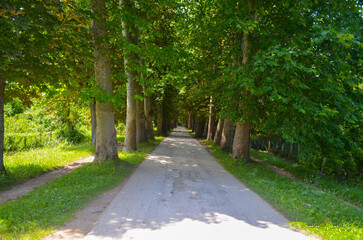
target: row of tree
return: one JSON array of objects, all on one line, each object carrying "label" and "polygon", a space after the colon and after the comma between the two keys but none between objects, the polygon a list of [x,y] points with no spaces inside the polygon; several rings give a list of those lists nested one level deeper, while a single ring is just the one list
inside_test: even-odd
[{"label": "row of tree", "polygon": [[363,170],[362,151],[362,16],[360,1],[209,1],[189,2],[182,32],[183,36],[188,36],[182,44],[189,50],[189,64],[184,73],[192,80],[188,86],[183,121],[201,137],[203,127],[208,129],[207,138],[220,144],[223,149],[231,151],[233,158],[243,158],[248,161],[250,157],[250,136],[265,139],[278,138],[299,146],[299,159],[302,164],[318,169],[323,169],[330,174],[351,177],[359,175]]},{"label": "row of tree", "polygon": [[[115,119],[122,111],[126,124],[125,150],[134,151],[137,143],[153,137],[152,122],[158,126],[157,134],[164,134],[179,121],[185,122],[200,135],[205,132],[209,140],[220,141],[223,148],[231,150],[234,158],[242,157],[249,161],[250,135],[277,137],[300,146],[299,158],[301,162],[318,167],[325,163],[330,173],[346,175],[357,174],[362,167],[362,79],[361,75],[362,25],[361,1],[351,0],[320,1],[208,0],[159,0],[155,1],[107,0],[42,0],[37,1],[11,0],[1,3],[0,20],[1,32],[6,33],[1,37],[0,82],[0,107],[13,96],[26,100],[41,93],[51,94],[48,89],[65,89],[90,103],[96,149],[96,161],[117,159]],[[0,113],[0,152],[3,144],[3,117]],[[3,162],[0,158],[0,170],[4,172]]]},{"label": "row of tree", "polygon": [[173,98],[177,93],[167,76],[167,71],[172,63],[165,55],[173,53],[170,20],[173,16],[173,4],[167,1],[156,2],[140,1],[112,1],[96,0],[74,1],[42,0],[38,1],[10,0],[0,4],[0,29],[3,34],[0,40],[1,51],[0,76],[0,172],[6,174],[3,158],[4,140],[4,103],[9,102],[16,98],[30,104],[30,99],[48,97],[63,98],[63,104],[67,105],[75,99],[82,99],[90,104],[92,124],[92,143],[96,145],[95,162],[118,159],[115,123],[115,115],[126,123],[125,150],[132,151],[136,149],[136,143],[141,142],[154,137],[152,121],[154,117],[158,127],[157,134],[165,134],[176,122],[177,114]]}]

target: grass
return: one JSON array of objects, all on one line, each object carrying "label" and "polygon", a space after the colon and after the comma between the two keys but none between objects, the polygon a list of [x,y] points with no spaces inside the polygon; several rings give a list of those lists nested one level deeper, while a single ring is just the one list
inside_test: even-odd
[{"label": "grass", "polygon": [[136,166],[142,162],[149,152],[153,150],[156,145],[160,143],[162,137],[156,137],[157,140],[138,145],[138,150],[132,153],[124,152],[119,152],[120,160],[117,165],[110,161],[99,164],[88,164],[76,169],[72,172],[47,184],[43,187],[39,188],[17,200],[11,201],[0,205],[0,239],[39,239],[51,233],[52,229],[63,224],[67,221],[74,217],[76,211],[81,209],[94,198],[101,193],[116,186],[132,173]]},{"label": "grass", "polygon": [[309,170],[295,163],[290,163],[283,159],[273,155],[271,155],[264,151],[251,150],[251,155],[262,160],[271,164],[279,167],[293,174],[297,177],[301,179],[305,182],[317,188],[318,188],[354,205],[359,208],[363,208],[363,185],[358,183],[354,184],[347,182],[335,179],[329,176],[326,176],[315,171]]},{"label": "grass", "polygon": [[17,152],[6,153],[4,156],[4,161],[8,176],[0,176],[0,190],[4,190],[7,189],[14,184],[22,182],[27,179],[33,177],[40,175],[42,173],[47,172],[83,157],[93,154],[95,148],[85,143],[80,145],[72,146],[61,145],[57,146],[40,148]]},{"label": "grass", "polygon": [[324,190],[319,190],[309,185],[302,182],[295,181],[289,178],[278,174],[268,167],[260,163],[254,162],[246,165],[243,160],[233,160],[229,154],[220,150],[218,146],[211,142],[206,141],[208,148],[213,150],[213,154],[224,167],[227,170],[247,185],[251,189],[256,192],[280,212],[288,218],[291,226],[312,235],[316,235],[324,239],[363,239],[363,234],[362,227],[363,217],[362,210],[348,204],[342,201],[328,191]]}]

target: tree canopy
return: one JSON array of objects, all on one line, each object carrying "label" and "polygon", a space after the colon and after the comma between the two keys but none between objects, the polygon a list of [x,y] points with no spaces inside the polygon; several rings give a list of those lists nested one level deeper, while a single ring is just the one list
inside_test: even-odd
[{"label": "tree canopy", "polygon": [[[30,97],[66,93],[65,98],[81,99],[90,102],[93,98],[97,103],[95,112],[100,116],[108,108],[107,116],[120,114],[126,125],[125,147],[132,151],[143,131],[140,126],[152,129],[152,119],[163,135],[179,121],[202,133],[207,125],[211,140],[214,133],[217,119],[227,119],[235,128],[230,140],[234,157],[249,160],[250,136],[264,136],[280,138],[299,147],[299,160],[301,164],[309,165],[340,176],[354,176],[362,170],[362,46],[362,2],[354,0],[315,1],[213,0],[178,0],[137,1],[89,0],[76,1],[70,0],[8,0],[0,4],[0,80],[4,82],[5,97],[1,104],[16,97],[26,102]],[[108,131],[98,131],[98,134],[114,134],[114,120],[110,120],[102,129],[112,125]]]}]

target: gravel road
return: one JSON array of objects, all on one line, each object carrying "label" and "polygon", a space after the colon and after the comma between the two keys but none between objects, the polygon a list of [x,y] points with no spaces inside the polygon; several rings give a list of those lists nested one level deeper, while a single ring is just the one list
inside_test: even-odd
[{"label": "gravel road", "polygon": [[178,127],[150,154],[134,173],[119,193],[104,212],[94,227],[84,239],[93,239],[176,240],[183,239],[187,240],[242,239],[310,239],[301,233],[288,228],[288,221],[257,195],[236,179],[220,166],[216,161],[184,128]]}]

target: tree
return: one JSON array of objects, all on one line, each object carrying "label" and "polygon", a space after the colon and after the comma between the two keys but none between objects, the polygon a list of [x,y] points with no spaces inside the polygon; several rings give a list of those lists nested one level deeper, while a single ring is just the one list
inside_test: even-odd
[{"label": "tree", "polygon": [[129,47],[137,45],[138,37],[138,32],[134,25],[133,21],[135,17],[132,12],[136,10],[135,9],[134,2],[129,0],[121,0],[120,2],[123,9],[125,17],[122,19],[123,35],[127,42],[128,43],[125,48],[124,60],[125,66],[125,72],[127,76],[127,109],[126,120],[125,143],[124,150],[129,151],[134,151],[136,148],[137,139],[136,138],[136,115],[137,113],[135,96],[137,72],[131,66],[138,63],[138,57],[135,52],[131,51]]},{"label": "tree", "polygon": [[[0,73],[1,77],[4,82],[3,94],[1,94],[4,98],[0,100],[0,103],[4,103],[12,97],[18,97],[24,101],[29,101],[30,96],[35,96],[37,92],[45,92],[49,85],[57,86],[66,79],[63,77],[69,73],[70,66],[69,56],[74,57],[78,51],[74,47],[73,43],[78,41],[82,42],[79,37],[84,29],[84,25],[78,25],[80,19],[82,19],[82,14],[78,15],[68,11],[73,2],[43,0],[34,2],[26,1],[11,0],[6,2],[2,1],[0,5],[0,29],[3,34],[0,40]],[[68,35],[70,31],[77,34]],[[0,119],[0,126],[4,125]],[[73,61],[73,66],[77,65]],[[67,34],[68,38],[64,38]],[[0,146],[3,146],[3,141]],[[69,63],[64,65],[65,62]]]},{"label": "tree", "polygon": [[[95,64],[94,62],[96,86],[98,87],[107,93],[112,94],[111,64],[108,56],[109,54],[109,47],[106,42],[107,34],[105,14],[106,14],[104,0],[93,0],[92,6],[95,16],[92,28],[92,32],[94,37],[94,42],[95,46],[94,50]],[[96,143],[95,162],[100,162],[108,160],[118,160],[117,147],[117,143],[114,116],[112,103],[97,101],[96,104],[96,120],[97,124]]]}]

